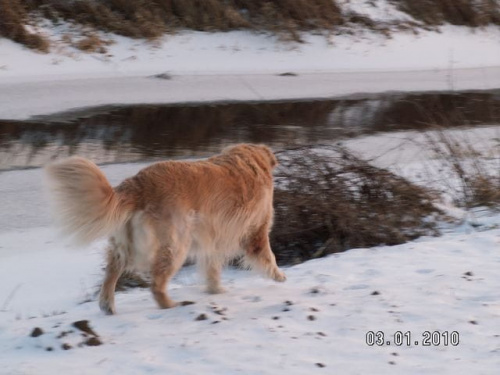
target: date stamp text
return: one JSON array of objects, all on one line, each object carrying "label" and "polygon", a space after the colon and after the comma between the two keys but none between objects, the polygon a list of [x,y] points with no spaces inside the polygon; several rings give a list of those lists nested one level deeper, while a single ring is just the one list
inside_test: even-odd
[{"label": "date stamp text", "polygon": [[458,346],[460,342],[460,334],[456,331],[425,331],[420,334],[414,334],[410,331],[399,331],[389,334],[382,331],[368,331],[366,334],[366,344],[369,346],[426,346]]}]

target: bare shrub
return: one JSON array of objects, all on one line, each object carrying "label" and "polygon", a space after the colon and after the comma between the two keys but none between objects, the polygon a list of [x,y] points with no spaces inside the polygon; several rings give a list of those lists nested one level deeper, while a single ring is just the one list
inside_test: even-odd
[{"label": "bare shrub", "polygon": [[470,182],[470,186],[472,194],[472,201],[475,206],[487,206],[493,208],[497,208],[500,204],[500,176],[494,176],[482,174],[477,174],[474,176],[472,176],[472,181]]},{"label": "bare shrub", "polygon": [[375,167],[341,147],[335,146],[315,146],[286,150],[278,153],[280,165],[276,172],[275,207],[275,222],[271,235],[271,244],[279,262],[283,264],[295,263],[356,247],[366,247],[384,244],[389,245],[402,243],[425,234],[437,234],[434,222],[428,218],[439,213],[432,203],[433,194],[386,170]]},{"label": "bare shrub", "polygon": [[448,183],[448,192],[456,192],[453,197],[456,204],[467,209],[475,207],[484,206],[492,208],[500,208],[500,165],[489,168],[485,162],[487,159],[472,143],[469,139],[456,135],[441,128],[437,128],[435,132],[425,133],[425,139],[428,147],[434,155],[434,157],[442,163],[444,168],[451,172],[452,178],[446,179],[445,183]]}]

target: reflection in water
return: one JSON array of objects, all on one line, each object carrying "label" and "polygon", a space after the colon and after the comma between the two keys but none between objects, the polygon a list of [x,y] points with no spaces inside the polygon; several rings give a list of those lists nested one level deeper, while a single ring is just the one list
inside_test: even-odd
[{"label": "reflection in water", "polygon": [[484,92],[411,94],[388,94],[330,100],[302,101],[298,102],[230,103],[179,105],[139,105],[119,107],[105,107],[41,117],[30,121],[0,121],[0,170],[39,166],[51,160],[76,154],[88,157],[99,163],[132,161],[195,156],[199,157],[218,152],[226,145],[239,142],[264,142],[275,147],[300,144],[329,142],[346,137],[374,132],[425,128],[433,125],[452,126],[494,124],[500,123],[500,91]]}]

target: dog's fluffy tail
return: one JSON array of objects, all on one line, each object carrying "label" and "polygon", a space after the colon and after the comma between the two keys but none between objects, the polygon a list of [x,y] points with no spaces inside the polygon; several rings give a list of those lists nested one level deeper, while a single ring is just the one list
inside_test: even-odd
[{"label": "dog's fluffy tail", "polygon": [[83,245],[110,234],[122,226],[130,219],[133,212],[133,207],[127,198],[120,195],[112,187],[103,173],[92,161],[79,157],[72,157],[65,160],[51,164],[45,167],[46,177],[46,188],[52,207],[54,217],[65,235],[70,235],[76,243]]}]

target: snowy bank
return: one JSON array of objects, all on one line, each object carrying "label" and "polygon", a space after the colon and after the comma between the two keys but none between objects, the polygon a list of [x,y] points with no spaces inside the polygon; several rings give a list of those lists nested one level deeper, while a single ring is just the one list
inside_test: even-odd
[{"label": "snowy bank", "polygon": [[[500,29],[492,27],[472,31],[466,28],[447,26],[440,32],[421,31],[418,35],[407,33],[398,33],[389,38],[375,34],[327,37],[310,35],[305,38],[305,43],[282,43],[273,37],[240,31],[225,33],[204,33],[188,32],[164,38],[155,44],[114,36],[115,44],[111,45],[107,54],[86,54],[67,46],[48,54],[38,54],[5,39],[0,39],[0,118],[23,119],[33,116],[89,106],[138,103],[167,103],[199,101],[262,100],[321,98],[371,92],[490,89],[500,87]],[[167,72],[166,79],[153,77]],[[293,73],[297,76],[278,76],[283,73]]]}]

